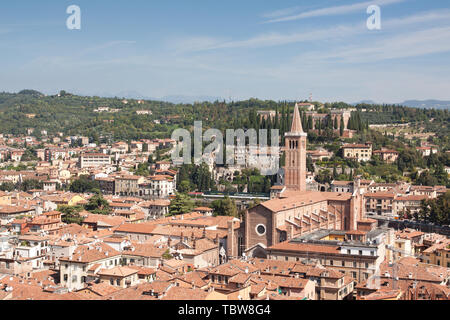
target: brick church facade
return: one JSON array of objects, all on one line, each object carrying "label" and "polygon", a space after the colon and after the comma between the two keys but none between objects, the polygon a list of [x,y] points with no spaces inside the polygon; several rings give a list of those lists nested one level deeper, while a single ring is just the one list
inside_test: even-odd
[{"label": "brick church facade", "polygon": [[358,222],[365,219],[364,194],[365,190],[361,188],[358,179],[355,183],[355,189],[353,193],[342,193],[306,191],[306,152],[307,134],[303,132],[298,107],[296,106],[294,111],[293,120],[290,133],[286,133],[286,144],[285,189],[277,198],[268,201],[246,211],[243,223],[243,251],[248,256],[266,258],[265,249],[276,244],[322,229],[343,230],[347,231],[357,230]]}]

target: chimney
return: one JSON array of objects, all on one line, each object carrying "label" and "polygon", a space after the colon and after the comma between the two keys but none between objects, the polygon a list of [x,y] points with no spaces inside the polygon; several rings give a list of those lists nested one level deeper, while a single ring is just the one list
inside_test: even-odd
[{"label": "chimney", "polygon": [[216,233],[216,236],[214,240],[214,243],[217,244],[219,243],[219,235],[220,234]]}]

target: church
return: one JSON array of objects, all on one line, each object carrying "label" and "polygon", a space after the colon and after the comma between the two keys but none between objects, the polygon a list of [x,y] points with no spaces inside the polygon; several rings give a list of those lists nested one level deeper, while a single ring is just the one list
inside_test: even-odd
[{"label": "church", "polygon": [[355,189],[353,193],[342,193],[307,191],[306,180],[307,170],[306,165],[307,135],[303,130],[298,106],[296,105],[294,111],[291,129],[285,136],[285,153],[286,159],[284,171],[284,186],[279,194],[273,199],[263,203],[246,211],[243,223],[243,248],[239,248],[239,253],[244,253],[247,257],[266,258],[266,248],[321,229],[339,230],[348,231],[358,230],[358,222],[363,222],[365,218],[364,195],[365,190],[361,188],[358,180],[355,181]]}]

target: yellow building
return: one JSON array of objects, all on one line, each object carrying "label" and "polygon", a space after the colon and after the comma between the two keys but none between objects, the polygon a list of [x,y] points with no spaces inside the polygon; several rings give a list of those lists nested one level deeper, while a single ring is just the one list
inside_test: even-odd
[{"label": "yellow building", "polygon": [[341,148],[343,149],[343,154],[344,158],[349,159],[355,160],[359,162],[365,161],[366,162],[370,160],[371,159],[373,150],[372,149],[372,144],[347,144],[349,145],[345,145]]},{"label": "yellow building", "polygon": [[0,191],[0,205],[11,205],[11,195],[5,192]]},{"label": "yellow building", "polygon": [[432,264],[448,268],[450,268],[450,239],[447,239],[438,243],[437,243],[423,251],[423,257],[422,261],[428,264]]}]

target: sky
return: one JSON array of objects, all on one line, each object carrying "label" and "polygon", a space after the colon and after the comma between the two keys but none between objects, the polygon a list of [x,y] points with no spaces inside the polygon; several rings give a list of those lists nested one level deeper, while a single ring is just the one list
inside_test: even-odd
[{"label": "sky", "polygon": [[[229,0],[225,1],[203,0],[116,0],[112,1],[98,0],[18,0],[0,2],[0,91],[17,92],[23,89],[34,89],[51,95],[63,90],[83,95],[115,95],[132,92],[155,98],[173,95],[224,97],[238,100],[252,98],[280,100],[306,100],[312,95],[313,100],[322,102],[343,101],[351,103],[366,100],[395,103],[413,99],[433,99],[450,100],[450,4],[448,0],[375,0],[371,1],[333,0]],[[66,11],[70,5],[78,5],[81,11],[81,30],[67,29],[66,22],[70,15]],[[370,31],[367,27],[369,5],[379,5],[381,13],[381,29]]]}]

